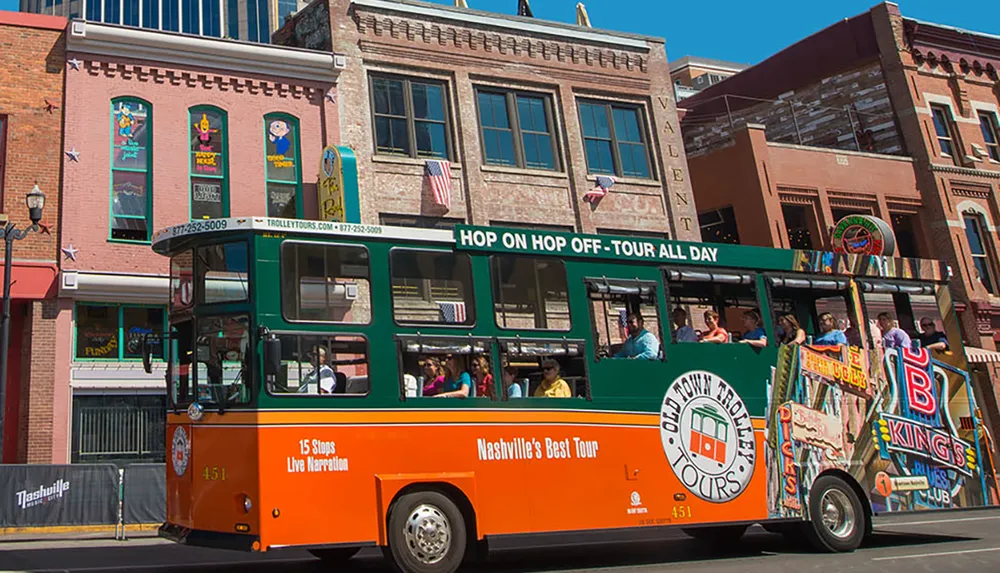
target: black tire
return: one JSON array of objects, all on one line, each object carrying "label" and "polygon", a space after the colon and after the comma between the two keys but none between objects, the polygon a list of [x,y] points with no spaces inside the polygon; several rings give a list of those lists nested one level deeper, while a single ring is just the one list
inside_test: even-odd
[{"label": "black tire", "polygon": [[745,532],[748,527],[747,525],[733,525],[731,526],[699,527],[695,528],[683,528],[682,531],[687,535],[703,543],[716,544],[732,544],[738,542]]},{"label": "black tire", "polygon": [[383,554],[398,573],[454,573],[461,564],[466,553],[467,539],[467,530],[463,515],[456,505],[446,496],[436,491],[420,491],[403,495],[394,502],[389,511],[387,522],[387,546],[383,548]]},{"label": "black tire", "polygon": [[323,549],[311,550],[310,553],[322,561],[324,565],[342,565],[348,561],[361,550],[359,548],[333,548],[329,549]]},{"label": "black tire", "polygon": [[836,476],[824,475],[815,481],[811,489],[809,508],[810,521],[806,525],[804,532],[808,540],[816,550],[824,552],[852,552],[860,546],[869,528],[868,519],[861,502],[852,487]]}]

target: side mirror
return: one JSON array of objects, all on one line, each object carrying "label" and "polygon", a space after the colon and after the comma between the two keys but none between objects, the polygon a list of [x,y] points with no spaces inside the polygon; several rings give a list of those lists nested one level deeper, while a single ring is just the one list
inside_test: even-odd
[{"label": "side mirror", "polygon": [[141,346],[142,362],[144,371],[148,374],[152,374],[152,345],[149,340],[148,335],[143,335]]},{"label": "side mirror", "polygon": [[282,357],[281,340],[271,333],[263,342],[264,375],[268,377],[273,377],[278,375],[281,371],[281,355]]}]

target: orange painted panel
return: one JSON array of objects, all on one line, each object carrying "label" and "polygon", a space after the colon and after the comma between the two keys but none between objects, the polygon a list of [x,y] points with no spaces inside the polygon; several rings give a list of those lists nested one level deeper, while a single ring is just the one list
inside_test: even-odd
[{"label": "orange painted panel", "polygon": [[[411,482],[448,482],[466,493],[477,513],[479,535],[489,535],[721,521],[765,520],[766,516],[764,455],[757,454],[746,488],[725,504],[699,498],[697,489],[717,487],[716,478],[705,478],[690,468],[686,470],[693,488],[682,485],[664,452],[657,415],[639,415],[646,423],[620,426],[593,423],[529,425],[482,423],[437,424],[387,421],[392,418],[408,418],[408,412],[351,412],[355,425],[339,425],[343,412],[271,413],[271,421],[308,414],[314,422],[307,425],[242,426],[227,412],[228,425],[217,419],[195,425],[192,458],[199,472],[203,466],[226,466],[227,481],[207,481],[198,472],[192,473],[193,528],[230,532],[241,511],[232,498],[243,491],[260,498],[253,515],[259,510],[260,522],[251,521],[253,532],[260,532],[263,547],[382,541],[384,513],[394,495]],[[756,452],[763,452],[763,434],[755,420]],[[252,449],[259,455],[260,489],[253,489],[253,479],[258,470]],[[581,416],[608,422],[607,414],[576,413]],[[358,416],[382,419],[364,425]],[[515,415],[499,411],[495,417]],[[168,470],[171,481],[179,480]]]}]

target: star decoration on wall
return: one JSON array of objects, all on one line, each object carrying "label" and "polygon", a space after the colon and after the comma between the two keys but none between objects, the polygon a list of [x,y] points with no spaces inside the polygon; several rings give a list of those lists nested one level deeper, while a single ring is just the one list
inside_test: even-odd
[{"label": "star decoration on wall", "polygon": [[80,70],[80,67],[83,62],[75,58],[72,59],[67,61],[70,67],[74,70]]},{"label": "star decoration on wall", "polygon": [[331,90],[326,93],[326,100],[331,102],[332,103],[337,103],[337,94],[332,90]]},{"label": "star decoration on wall", "polygon": [[74,147],[69,151],[65,152],[69,159],[74,162],[79,162],[80,154]]},{"label": "star decoration on wall", "polygon": [[76,256],[79,251],[80,250],[73,247],[71,242],[68,246],[61,249],[63,254],[72,261],[76,261]]}]

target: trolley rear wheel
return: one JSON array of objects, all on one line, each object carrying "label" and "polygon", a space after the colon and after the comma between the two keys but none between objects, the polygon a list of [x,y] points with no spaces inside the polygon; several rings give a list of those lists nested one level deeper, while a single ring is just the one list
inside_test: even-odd
[{"label": "trolley rear wheel", "polygon": [[418,491],[403,495],[395,501],[389,511],[387,536],[389,545],[383,548],[383,554],[398,573],[454,573],[461,564],[466,553],[467,529],[461,511],[448,497],[436,491]]}]

